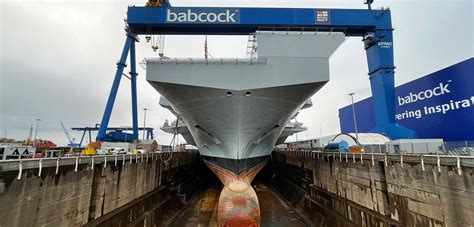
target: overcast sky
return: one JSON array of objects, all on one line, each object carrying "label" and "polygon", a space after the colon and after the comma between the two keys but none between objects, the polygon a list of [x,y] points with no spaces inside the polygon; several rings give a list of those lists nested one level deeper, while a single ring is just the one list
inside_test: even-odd
[{"label": "overcast sky", "polygon": [[[117,61],[125,38],[123,28],[127,5],[143,5],[146,0],[112,1],[98,0],[82,1],[21,1],[0,0],[0,135],[21,140],[27,137],[30,126],[36,118],[42,119],[37,137],[52,140],[61,145],[68,143],[59,123],[63,122],[66,127],[93,126],[100,122],[116,68]],[[391,7],[393,20],[396,75],[396,85],[402,84],[474,56],[473,0],[376,0],[375,7]],[[297,119],[310,129],[298,135],[299,139],[319,137],[321,126],[323,135],[339,133],[338,108],[350,104],[349,92],[356,92],[355,101],[371,96],[367,71],[367,64],[361,38],[349,38],[330,59],[331,81],[312,98],[314,106],[301,112]],[[362,0],[258,0],[235,0],[193,1],[176,0],[171,3],[176,6],[217,6],[240,7],[247,6],[278,7],[366,8]],[[160,95],[146,82],[144,70],[139,67],[138,88],[139,124],[143,125],[143,107],[148,108],[147,125],[155,128],[158,143],[169,144],[171,136],[159,130],[165,119],[172,119],[173,115],[158,105]],[[183,37],[166,36],[165,55],[172,57],[203,57],[204,36]],[[215,57],[245,57],[247,37],[230,37],[209,37],[209,52]],[[131,125],[131,111],[130,82],[123,78],[109,126]],[[137,60],[158,55],[144,41],[137,44]],[[80,139],[81,133],[70,132],[75,138]]]}]

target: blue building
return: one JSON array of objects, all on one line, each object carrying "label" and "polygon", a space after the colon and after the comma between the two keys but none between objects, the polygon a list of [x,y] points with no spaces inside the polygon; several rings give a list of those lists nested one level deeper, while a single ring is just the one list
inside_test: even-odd
[{"label": "blue building", "polygon": [[[447,141],[461,141],[474,140],[474,57],[467,60],[407,83],[396,88],[396,117],[397,123],[411,129],[416,131],[419,138],[441,138]],[[355,108],[358,132],[368,132],[375,126],[374,117],[374,112],[371,97],[355,103]],[[352,109],[351,104],[339,109],[339,113],[341,132],[345,133],[354,132],[354,126]]]}]

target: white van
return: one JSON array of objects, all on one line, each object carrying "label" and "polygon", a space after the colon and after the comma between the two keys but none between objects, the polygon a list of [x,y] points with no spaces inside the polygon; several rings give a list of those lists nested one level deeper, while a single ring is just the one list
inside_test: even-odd
[{"label": "white van", "polygon": [[115,155],[122,154],[126,154],[128,153],[126,149],[124,148],[116,148],[112,150],[112,154]]}]

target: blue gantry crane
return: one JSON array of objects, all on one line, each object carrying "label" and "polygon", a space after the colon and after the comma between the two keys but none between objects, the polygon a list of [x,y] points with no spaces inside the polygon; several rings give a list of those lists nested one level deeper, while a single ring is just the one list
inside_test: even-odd
[{"label": "blue gantry crane", "polygon": [[394,80],[395,72],[393,48],[393,28],[391,22],[391,13],[390,9],[373,10],[370,5],[374,0],[366,0],[369,9],[327,9],[295,8],[245,8],[223,7],[172,7],[168,1],[156,1],[151,1],[145,6],[132,6],[128,7],[125,31],[127,36],[116,72],[97,137],[97,141],[103,141],[106,137],[107,128],[122,75],[125,67],[128,54],[130,54],[130,74],[132,98],[132,109],[133,139],[138,140],[138,124],[137,111],[135,42],[139,42],[138,35],[248,35],[258,30],[285,31],[343,32],[347,37],[362,37],[366,54],[374,108],[376,125],[372,132],[381,133],[393,139],[417,137],[415,132],[397,124],[395,120],[395,101]]},{"label": "blue gantry crane", "polygon": [[[133,133],[128,133],[134,130],[134,127],[124,126],[122,127],[108,127],[105,134],[105,137],[99,141],[106,142],[133,142],[137,140],[133,138]],[[88,142],[92,141],[92,132],[99,131],[100,129],[99,124],[94,125],[96,126],[90,127],[75,127],[71,129],[75,131],[80,131],[83,133],[80,141],[78,146],[82,146],[87,132],[89,138]],[[150,127],[141,127],[137,129],[143,131],[144,135],[144,139],[149,140],[154,139],[154,129]]]},{"label": "blue gantry crane", "polygon": [[75,142],[75,138],[71,138],[71,137],[67,130],[62,122],[60,124],[68,140],[69,144],[67,144],[67,146],[72,148],[76,148],[80,147],[80,144],[79,144]]}]

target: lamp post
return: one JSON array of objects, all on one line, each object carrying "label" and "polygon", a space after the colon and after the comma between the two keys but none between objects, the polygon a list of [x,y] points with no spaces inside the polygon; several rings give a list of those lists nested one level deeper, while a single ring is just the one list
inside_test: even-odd
[{"label": "lamp post", "polygon": [[365,0],[364,3],[365,4],[369,5],[368,6],[368,9],[371,10],[371,4],[375,1],[373,0]]},{"label": "lamp post", "polygon": [[354,101],[354,97],[355,93],[351,93],[347,95],[351,96],[352,106],[353,114],[354,126],[355,132],[357,143],[359,143],[358,134],[357,124],[356,117],[355,108]]},{"label": "lamp post", "polygon": [[144,118],[143,133],[143,140],[145,140],[145,136],[146,128],[145,129],[146,125],[146,113],[148,109],[146,108],[142,109],[144,110]]},{"label": "lamp post", "polygon": [[35,133],[33,143],[33,147],[36,147],[36,139],[38,130],[39,122],[42,120],[38,118],[34,120],[37,122],[36,125]]}]

